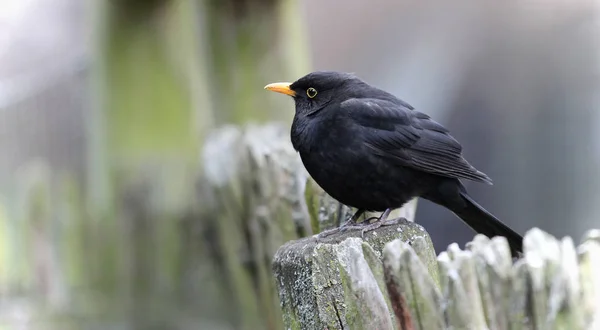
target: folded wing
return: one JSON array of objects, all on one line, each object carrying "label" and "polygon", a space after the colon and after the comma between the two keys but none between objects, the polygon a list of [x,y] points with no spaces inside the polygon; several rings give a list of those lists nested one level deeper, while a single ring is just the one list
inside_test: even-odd
[{"label": "folded wing", "polygon": [[399,165],[447,177],[465,179],[492,184],[491,179],[485,174],[477,170],[463,158],[461,145],[450,135],[448,130],[431,119],[428,115],[408,108],[401,103],[377,99],[362,98],[358,99],[354,98],[343,102],[341,106],[342,110],[347,112],[356,125],[357,133],[361,135],[369,149],[376,155],[394,161]]}]

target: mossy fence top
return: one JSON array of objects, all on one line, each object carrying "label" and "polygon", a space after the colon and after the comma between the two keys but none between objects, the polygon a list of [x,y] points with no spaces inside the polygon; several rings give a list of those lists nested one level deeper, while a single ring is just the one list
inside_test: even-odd
[{"label": "mossy fence top", "polygon": [[407,221],[398,225],[379,229],[360,238],[360,233],[336,234],[325,239],[307,238],[289,242],[279,249],[274,259],[273,269],[279,290],[279,294],[286,329],[416,329],[425,330],[448,329],[570,329],[600,329],[600,230],[589,231],[577,248],[570,237],[559,240],[535,227],[524,236],[524,257],[512,260],[506,239],[498,237],[491,239],[478,234],[463,250],[454,243],[436,257],[429,236],[418,224]]}]

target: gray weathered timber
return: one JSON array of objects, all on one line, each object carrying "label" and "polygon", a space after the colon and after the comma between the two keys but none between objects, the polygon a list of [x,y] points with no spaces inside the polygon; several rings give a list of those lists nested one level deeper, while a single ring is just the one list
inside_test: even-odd
[{"label": "gray weathered timber", "polygon": [[[434,265],[429,265],[429,270],[406,241],[395,240],[384,247],[384,262],[385,276],[387,287],[397,322],[404,329],[425,329],[429,330],[442,329],[444,323],[442,311],[441,296],[437,279],[437,270]],[[421,314],[419,318],[411,318],[410,315]],[[417,263],[420,267],[409,267]]]},{"label": "gray weathered timber", "polygon": [[452,244],[438,256],[441,287],[439,291],[432,278],[428,278],[426,267],[420,262],[412,248],[399,240],[389,243],[384,250],[385,276],[399,329],[598,329],[600,316],[600,244],[597,231],[590,231],[580,246],[576,248],[571,238],[567,237],[559,240],[535,227],[527,233],[524,239],[524,256],[513,264],[506,240],[498,237],[492,239],[479,235],[462,250],[456,244]]},{"label": "gray weathered timber", "polygon": [[[271,260],[277,248],[287,241],[312,234],[304,200],[303,187],[307,178],[299,158],[289,142],[288,132],[284,125],[277,124],[249,125],[242,128],[231,125],[225,126],[209,134],[202,154],[203,176],[199,182],[202,225],[206,232],[214,231],[212,237],[204,242],[205,250],[219,251],[220,257],[214,258],[206,271],[221,281],[221,288],[231,288],[224,291],[231,306],[226,313],[233,312],[233,318],[240,329],[281,329],[281,318],[277,302],[277,291],[271,276]],[[219,293],[215,292],[214,297],[219,300]]]},{"label": "gray weathered timber", "polygon": [[383,227],[368,233],[361,239],[360,230],[334,234],[323,238],[311,237],[288,242],[279,249],[274,258],[273,269],[279,289],[279,294],[286,329],[394,329],[395,318],[384,282],[382,258],[385,244],[396,239],[414,244],[425,264],[432,268],[424,272],[437,273],[434,250],[430,238],[421,226],[409,221],[402,221],[398,225]]},{"label": "gray weathered timber", "polygon": [[579,306],[583,313],[585,324],[588,324],[590,329],[600,329],[600,236],[600,230],[594,230],[587,233],[583,243],[579,246],[577,250],[579,262],[579,268],[581,297],[581,302]]},{"label": "gray weathered timber", "polygon": [[[277,252],[274,266],[286,328],[291,329],[392,329],[415,330],[457,329],[530,330],[563,329],[567,330],[600,329],[600,230],[590,230],[577,248],[570,237],[558,239],[534,227],[525,234],[523,258],[512,260],[506,239],[499,237],[491,239],[479,234],[462,249],[456,244],[452,244],[437,257],[437,265],[430,253],[431,243],[426,233],[403,235],[389,242],[392,235],[382,239],[367,236],[365,240],[346,237],[357,233],[338,235],[318,243],[313,238],[289,242]],[[410,227],[410,222],[398,225],[404,230]],[[382,229],[389,232],[392,228]]]}]

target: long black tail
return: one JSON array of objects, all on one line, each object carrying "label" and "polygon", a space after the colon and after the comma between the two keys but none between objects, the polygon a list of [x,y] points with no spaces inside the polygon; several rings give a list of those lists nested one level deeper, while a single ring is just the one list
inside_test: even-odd
[{"label": "long black tail", "polygon": [[513,258],[521,255],[523,248],[523,237],[503,223],[477,203],[466,193],[462,191],[461,196],[466,203],[466,207],[458,208],[452,211],[468,225],[477,232],[489,237],[502,236],[507,239]]},{"label": "long black tail", "polygon": [[468,195],[463,185],[457,181],[450,180],[441,184],[436,192],[423,197],[443,206],[449,209],[459,217],[469,226],[477,232],[487,236],[491,238],[495,236],[504,236],[507,240],[513,257],[519,257],[522,253],[523,237],[507,226],[477,203]]}]

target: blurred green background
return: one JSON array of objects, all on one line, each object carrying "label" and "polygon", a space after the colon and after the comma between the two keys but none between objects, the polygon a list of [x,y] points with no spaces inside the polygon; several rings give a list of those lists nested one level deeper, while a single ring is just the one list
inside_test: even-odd
[{"label": "blurred green background", "polygon": [[[270,273],[270,259],[280,243],[316,232],[313,185],[306,186],[306,174],[288,142],[294,104],[287,98],[262,90],[268,82],[291,81],[313,70],[352,71],[369,82],[390,91],[444,124],[463,145],[466,158],[493,178],[494,186],[466,183],[476,200],[521,234],[535,225],[557,236],[571,235],[577,240],[586,229],[600,227],[600,110],[599,4],[591,1],[477,0],[443,1],[193,0],[1,0],[0,5],[0,329],[282,329],[278,301]],[[448,211],[424,201],[419,203],[416,220],[428,230],[438,251],[452,242],[465,243],[474,233]]]}]

